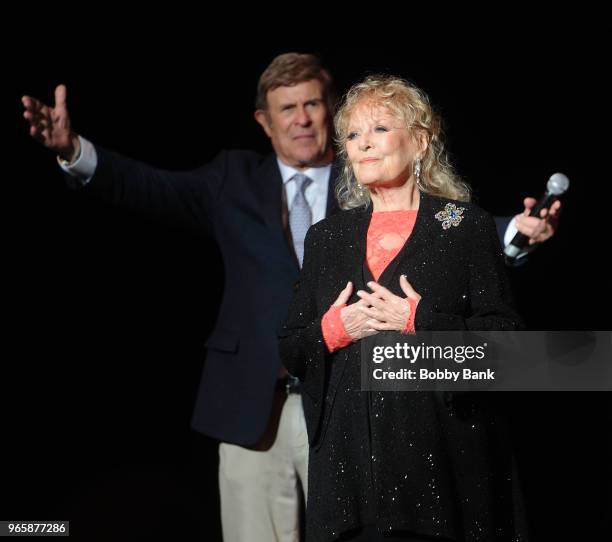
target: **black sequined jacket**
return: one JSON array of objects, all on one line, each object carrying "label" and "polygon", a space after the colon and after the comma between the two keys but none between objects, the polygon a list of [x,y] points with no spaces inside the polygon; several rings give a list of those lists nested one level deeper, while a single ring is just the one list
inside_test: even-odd
[{"label": "black sequined jacket", "polygon": [[[350,279],[355,291],[366,288],[365,244],[372,208],[344,211],[312,226],[306,237],[304,263],[286,325],[280,330],[280,357],[289,371],[303,380],[302,395],[310,442],[309,477],[306,528],[307,541],[325,542],[359,526],[376,524],[381,531],[405,531],[452,540],[480,541],[524,540],[523,514],[510,451],[496,417],[485,400],[490,393],[468,394],[451,401],[434,392],[360,392],[360,346],[358,341],[330,355],[324,346],[320,320]],[[422,194],[413,233],[378,281],[396,294],[404,296],[398,283],[402,273],[422,297],[416,312],[415,330],[515,330],[523,325],[513,306],[494,220],[477,206]],[[436,216],[449,202],[465,208],[459,224],[445,229]],[[354,294],[349,303],[359,300]]]}]

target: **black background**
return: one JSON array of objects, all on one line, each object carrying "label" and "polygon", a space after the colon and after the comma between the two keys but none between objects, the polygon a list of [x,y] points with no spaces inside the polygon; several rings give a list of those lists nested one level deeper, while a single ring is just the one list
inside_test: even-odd
[{"label": "black background", "polygon": [[[219,540],[216,442],[190,431],[189,422],[203,360],[204,342],[212,327],[222,288],[223,272],[214,243],[191,232],[85,200],[67,188],[53,156],[28,137],[19,97],[26,94],[51,102],[55,85],[66,83],[73,126],[80,134],[99,144],[166,169],[191,169],[212,158],[221,148],[252,148],[266,153],[270,145],[252,115],[257,77],[275,55],[292,50],[319,54],[333,73],[341,92],[369,72],[400,74],[424,89],[445,120],[448,147],[459,173],[473,185],[476,200],[493,214],[510,215],[522,209],[522,197],[541,193],[550,174],[562,170],[572,181],[558,235],[513,274],[524,315],[533,329],[611,329],[608,311],[609,181],[609,26],[601,13],[588,9],[533,14],[533,9],[515,7],[505,11],[444,7],[399,10],[390,5],[351,6],[334,14],[313,5],[295,9],[278,19],[263,13],[247,15],[234,6],[217,19],[172,10],[160,13],[153,24],[150,12],[128,21],[118,7],[72,18],[58,12],[23,14],[35,19],[22,27],[19,38],[3,38],[9,87],[5,116],[13,129],[4,159],[5,332],[2,385],[2,468],[0,520],[69,519],[74,539],[115,540],[162,537],[189,540]],[[601,393],[508,394],[512,426],[535,540],[574,540],[602,536],[610,526],[610,395]]]}]

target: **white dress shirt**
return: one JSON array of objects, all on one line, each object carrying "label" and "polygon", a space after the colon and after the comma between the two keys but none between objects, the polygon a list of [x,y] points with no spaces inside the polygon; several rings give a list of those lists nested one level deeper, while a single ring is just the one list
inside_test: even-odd
[{"label": "white dress shirt", "polygon": [[295,183],[292,178],[296,173],[301,173],[309,178],[313,181],[306,188],[304,194],[312,212],[312,224],[316,223],[324,218],[326,213],[329,183],[331,171],[331,164],[322,167],[310,168],[303,171],[299,171],[285,164],[277,158],[278,165],[280,170],[286,197],[288,209],[290,210],[296,194],[296,188]]}]

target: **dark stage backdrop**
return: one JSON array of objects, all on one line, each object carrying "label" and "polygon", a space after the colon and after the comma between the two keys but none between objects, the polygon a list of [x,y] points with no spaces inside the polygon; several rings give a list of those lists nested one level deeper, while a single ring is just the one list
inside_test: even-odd
[{"label": "dark stage backdrop", "polygon": [[[25,93],[50,101],[56,84],[68,85],[68,104],[76,131],[98,144],[167,169],[189,169],[208,161],[222,148],[270,149],[252,115],[257,77],[275,55],[291,50],[318,53],[335,75],[341,92],[369,72],[400,74],[424,88],[445,119],[448,146],[459,172],[473,185],[477,202],[494,214],[515,214],[525,195],[540,195],[550,174],[562,170],[572,181],[558,235],[513,276],[523,313],[533,329],[610,329],[608,273],[609,52],[604,48],[610,31],[601,14],[588,10],[538,16],[518,10],[500,13],[436,8],[406,13],[353,8],[335,19],[311,6],[282,20],[259,16],[238,21],[225,17],[215,21],[169,14],[163,23],[126,22],[119,16],[56,20],[57,14],[37,14],[21,35],[4,44],[10,94],[2,107],[11,130],[4,182],[6,321],[2,370],[2,459],[0,520],[67,519],[77,540],[130,540],[160,535],[173,540],[219,540],[216,442],[190,431],[189,422],[203,361],[204,341],[212,328],[222,289],[223,269],[214,244],[176,226],[157,223],[83,199],[67,189],[53,156],[29,139],[19,99]],[[535,540],[574,540],[602,536],[610,509],[610,394],[587,393],[508,394],[508,407]],[[316,20],[331,17],[319,29]]]}]

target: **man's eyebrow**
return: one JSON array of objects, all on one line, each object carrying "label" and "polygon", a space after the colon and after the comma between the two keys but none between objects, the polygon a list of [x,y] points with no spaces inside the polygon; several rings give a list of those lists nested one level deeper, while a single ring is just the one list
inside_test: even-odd
[{"label": "man's eyebrow", "polygon": [[[321,102],[323,101],[323,98],[319,97],[311,97],[311,98],[304,99],[302,103]],[[294,100],[296,101],[281,103],[281,107],[284,107],[290,105],[295,105],[300,102],[298,101],[300,100]]]}]

